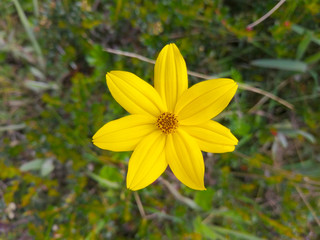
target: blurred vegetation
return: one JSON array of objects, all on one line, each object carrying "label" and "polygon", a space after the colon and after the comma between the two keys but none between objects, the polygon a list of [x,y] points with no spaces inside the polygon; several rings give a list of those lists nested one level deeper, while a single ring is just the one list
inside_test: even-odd
[{"label": "blurred vegetation", "polygon": [[[210,0],[163,1],[121,0],[116,1],[100,0],[1,0],[0,5],[0,181],[0,239],[86,239],[246,239],[250,240],[269,239],[320,239],[320,137],[319,84],[320,62],[320,0],[288,0],[271,16],[253,28],[246,27],[272,9],[278,1]],[[193,191],[180,184],[169,170],[152,185],[136,193],[126,190],[125,177],[129,153],[115,153],[101,150],[91,144],[91,137],[104,123],[127,114],[112,98],[106,86],[105,73],[111,70],[131,71],[152,84],[153,65],[134,58],[109,53],[105,50],[109,48],[130,52],[154,59],[163,46],[170,42],[175,42],[185,58],[189,70],[213,76],[230,77],[240,83],[267,91],[294,105],[291,109],[265,96],[251,91],[240,89],[232,102],[217,120],[230,128],[240,141],[235,152],[223,154],[204,154],[206,166],[205,180],[207,191]],[[190,85],[203,80],[195,77],[189,77]]]}]

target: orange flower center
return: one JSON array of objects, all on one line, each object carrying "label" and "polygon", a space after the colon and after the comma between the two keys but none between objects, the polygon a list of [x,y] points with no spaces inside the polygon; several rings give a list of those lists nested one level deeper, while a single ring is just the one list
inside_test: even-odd
[{"label": "orange flower center", "polygon": [[178,126],[178,124],[179,126],[177,117],[175,114],[167,112],[163,112],[158,118],[156,124],[159,129],[164,133],[167,134],[174,133]]}]

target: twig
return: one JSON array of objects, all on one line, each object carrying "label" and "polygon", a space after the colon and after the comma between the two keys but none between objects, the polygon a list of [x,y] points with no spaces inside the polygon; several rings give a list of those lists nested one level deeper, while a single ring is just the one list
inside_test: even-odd
[{"label": "twig", "polygon": [[241,83],[238,83],[239,87],[240,88],[246,90],[252,91],[253,92],[258,93],[276,101],[281,104],[292,110],[294,109],[294,106],[290,103],[281,98],[278,97],[268,92],[258,88],[253,87],[249,85]]},{"label": "twig", "polygon": [[[242,83],[238,83],[239,88],[245,90],[246,90],[260,94],[274,100],[275,101],[283,105],[292,110],[294,109],[294,106],[288,102],[283,99],[276,96],[268,92],[258,88]],[[142,61],[150,63],[155,64],[155,60],[133,53],[114,49],[109,48],[105,48],[104,51],[118,55],[120,55],[138,59]],[[207,75],[191,71],[188,71],[188,75],[204,79],[211,79],[214,77]]]},{"label": "twig", "polygon": [[247,24],[247,29],[251,29],[262,22],[266,19],[278,9],[286,0],[282,0],[280,1],[268,12],[263,16],[254,22],[248,25]]},{"label": "twig", "polygon": [[0,132],[5,131],[15,131],[20,130],[26,127],[26,124],[22,123],[23,124],[15,124],[4,126],[0,126]]},{"label": "twig", "polygon": [[134,192],[135,201],[136,201],[141,217],[148,220],[155,218],[159,216],[159,213],[154,213],[147,215],[145,212],[143,205],[139,196],[137,192]]},{"label": "twig", "polygon": [[146,218],[146,214],[143,207],[141,200],[137,192],[134,192],[135,201],[136,201],[140,214],[142,217],[142,218]]},{"label": "twig", "polygon": [[317,215],[310,204],[309,203],[303,194],[301,190],[298,186],[295,185],[295,187],[298,193],[309,210],[313,216],[315,220],[319,227],[320,227],[320,221],[317,216]]},{"label": "twig", "polygon": [[[111,53],[118,55],[126,56],[129,57],[139,59],[139,60],[153,64],[155,64],[156,61],[154,60],[143,56],[135,53],[123,51],[115,49],[109,48],[104,48],[105,51]],[[213,77],[203,74],[191,71],[188,71],[188,73],[190,76],[199,77],[197,78],[208,79]]]},{"label": "twig", "polygon": [[306,176],[302,179],[305,181],[305,182],[316,185],[320,186],[320,182],[316,181],[313,180]]},{"label": "twig", "polygon": [[[248,112],[251,113],[255,112],[258,108],[266,102],[268,98],[265,96],[261,98]],[[284,87],[285,86],[286,86],[289,81],[287,79],[286,81],[282,81],[277,87],[276,90],[278,91]]]}]

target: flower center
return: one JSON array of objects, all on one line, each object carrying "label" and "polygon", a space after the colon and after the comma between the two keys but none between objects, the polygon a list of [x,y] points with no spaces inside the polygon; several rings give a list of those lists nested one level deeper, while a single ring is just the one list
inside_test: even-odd
[{"label": "flower center", "polygon": [[178,120],[176,115],[172,113],[166,112],[164,112],[159,116],[157,120],[156,125],[163,133],[167,134],[174,133],[178,126]]}]

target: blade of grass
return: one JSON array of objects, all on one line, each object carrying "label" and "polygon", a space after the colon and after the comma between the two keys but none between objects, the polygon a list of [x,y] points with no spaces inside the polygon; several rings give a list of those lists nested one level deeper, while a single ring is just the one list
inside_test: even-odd
[{"label": "blade of grass", "polygon": [[45,63],[44,65],[44,60],[42,52],[34,33],[31,28],[30,24],[21,6],[18,0],[12,0],[12,1],[14,4],[18,13],[20,19],[23,25],[28,37],[30,40],[36,53],[38,56],[38,60],[39,64],[41,67],[41,69],[44,69]]},{"label": "blade of grass", "polygon": [[[298,25],[294,24],[291,27],[292,30],[297,33],[301,35],[306,33],[307,32],[311,32],[310,30]],[[320,45],[320,39],[314,36],[311,37],[313,38],[311,38],[313,42],[319,45]]]},{"label": "blade of grass", "polygon": [[34,13],[37,18],[39,15],[39,9],[38,0],[33,0]]},{"label": "blade of grass", "polygon": [[[237,239],[257,240],[263,240],[263,238],[257,237],[253,235],[247,233],[236,231],[234,230],[221,227],[212,225],[208,225],[212,230],[221,234],[223,234],[235,237]],[[232,237],[231,239],[233,239]]]},{"label": "blade of grass", "polygon": [[312,34],[311,32],[307,32],[306,34],[301,41],[298,46],[296,54],[296,59],[298,60],[302,59],[303,56],[308,47],[311,42],[312,38]]},{"label": "blade of grass", "polygon": [[97,221],[99,222],[95,224],[91,232],[86,236],[85,240],[89,240],[96,239],[96,236],[102,231],[105,226],[106,222],[103,220],[99,220],[101,221]]},{"label": "blade of grass", "polygon": [[307,70],[307,64],[301,61],[299,61],[288,59],[258,59],[253,61],[250,63],[254,66],[265,68],[269,68],[283,70],[291,71],[304,72]]},{"label": "blade of grass", "polygon": [[319,52],[315,54],[310,56],[304,60],[306,61],[304,62],[311,64],[309,63],[314,63],[320,60],[320,52]]}]

